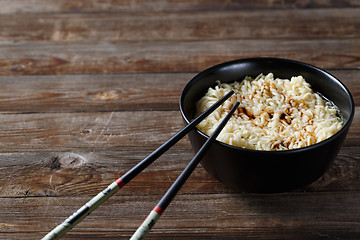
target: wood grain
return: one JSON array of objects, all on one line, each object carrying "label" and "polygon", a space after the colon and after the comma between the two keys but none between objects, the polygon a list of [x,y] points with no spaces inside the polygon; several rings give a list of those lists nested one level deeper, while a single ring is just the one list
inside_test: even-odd
[{"label": "wood grain", "polygon": [[[343,9],[295,9],[286,11],[273,9],[266,9],[255,11],[242,10],[234,11],[211,11],[203,13],[194,11],[170,13],[165,12],[145,13],[121,13],[111,14],[107,13],[67,14],[62,13],[56,14],[24,14],[0,15],[0,42],[49,41],[70,41],[74,42],[91,40],[96,41],[141,41],[196,40],[239,39],[262,39],[266,38],[277,39],[283,38],[292,39],[355,38],[359,37],[360,20],[358,16],[359,8],[345,8]],[[327,28],[327,22],[336,22],[336,27]]]},{"label": "wood grain", "polygon": [[145,0],[140,0],[134,1],[128,0],[124,1],[104,0],[80,0],[76,1],[68,0],[55,1],[37,0],[19,0],[15,1],[11,0],[2,0],[3,5],[0,9],[0,14],[39,13],[69,12],[82,13],[95,12],[165,12],[172,11],[176,12],[183,11],[206,11],[210,10],[223,11],[238,9],[254,10],[261,9],[299,9],[328,8],[355,8],[360,7],[360,3],[356,0],[343,0],[339,1],[325,0],[311,0],[303,1],[299,0],[293,1],[271,0],[258,0],[250,1],[242,0],[232,1],[212,0],[204,2],[200,0],[174,0],[170,1],[164,0],[149,1]]},{"label": "wood grain", "polygon": [[[197,194],[184,194],[177,196],[149,235],[147,239],[207,239],[213,237],[220,239],[232,239],[236,238],[247,239],[287,239],[295,234],[301,239],[321,239],[325,237],[329,239],[355,239],[359,237],[359,224],[356,220],[360,210],[357,203],[360,199],[359,193],[295,193],[284,195],[215,194],[204,196]],[[26,198],[4,199],[0,214],[10,220],[0,228],[2,235],[8,239],[15,239],[10,232],[16,232],[25,239],[38,238],[46,234],[46,229],[50,229],[63,220],[87,200],[83,198]],[[128,239],[159,199],[159,195],[152,195],[141,198],[130,196],[120,196],[116,195],[94,212],[67,235],[63,239],[76,239],[83,238],[90,239],[105,238]],[[346,231],[346,235],[338,235],[341,231]],[[185,213],[187,217],[186,221],[182,218]],[[31,210],[25,213],[23,209]],[[34,212],[39,213],[34,217]]]},{"label": "wood grain", "polygon": [[[0,93],[0,112],[8,113],[47,112],[85,112],[128,111],[179,110],[179,99],[182,90],[190,79],[196,75],[195,73],[156,73],[152,74],[133,73],[129,74],[97,75],[66,75],[28,76],[0,77],[1,86]],[[28,104],[21,104],[24,102]]]},{"label": "wood grain", "polygon": [[360,44],[358,40],[352,39],[302,40],[270,40],[219,40],[198,42],[194,41],[149,42],[145,44],[141,42],[117,42],[85,43],[65,43],[31,42],[15,44],[8,44],[0,49],[0,75],[25,75],[60,74],[104,74],[130,72],[198,72],[218,63],[234,59],[250,57],[283,57],[306,62],[322,68],[358,68],[360,56]]},{"label": "wood grain", "polygon": [[[78,151],[66,152],[18,153],[0,153],[0,197],[58,197],[62,196],[77,197],[86,196],[90,198],[106,188],[110,184],[140,161],[152,151],[139,149],[100,152],[102,151],[82,152]],[[193,156],[193,150],[174,148],[165,154],[121,190],[121,195],[146,196],[156,193],[165,193],[172,183],[185,167]],[[301,189],[293,190],[297,192],[335,192],[356,191],[360,190],[359,174],[360,168],[358,149],[353,147],[344,146],[340,152],[338,157],[327,172],[319,179],[312,184]],[[200,165],[192,175],[185,186],[181,190],[183,194],[203,194],[236,193],[236,191],[229,188],[211,177]]]},{"label": "wood grain", "polygon": [[[87,148],[94,149],[99,148],[103,150],[118,149],[126,147],[134,148],[147,146],[151,148],[160,144],[170,137],[174,133],[183,127],[183,123],[179,112],[167,111],[160,112],[152,111],[128,111],[130,112],[80,113],[61,113],[39,114],[10,114],[0,115],[1,122],[0,129],[0,144],[6,146],[6,151],[35,151],[50,150]],[[161,118],[157,117],[161,114]]]}]

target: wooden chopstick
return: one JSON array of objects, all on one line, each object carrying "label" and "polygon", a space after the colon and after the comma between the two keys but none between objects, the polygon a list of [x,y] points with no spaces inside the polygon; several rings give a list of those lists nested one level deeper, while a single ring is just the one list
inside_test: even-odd
[{"label": "wooden chopstick", "polygon": [[155,224],[160,217],[182,186],[186,181],[207,151],[215,140],[218,135],[231,117],[232,115],[239,105],[239,101],[235,104],[227,115],[218,126],[211,136],[207,140],[204,144],[196,154],[187,166],[175,181],[162,198],[150,213],[141,225],[136,231],[130,239],[131,240],[139,240],[143,239]]},{"label": "wooden chopstick", "polygon": [[164,143],[135,166],[111,184],[104,190],[98,194],[74,213],[63,222],[41,239],[43,240],[55,240],[60,238],[70,230],[104,202],[130,181],[147,167],[165,152],[194,128],[198,124],[231,96],[235,92],[231,91],[223,97],[195,119],[174,135],[170,139]]}]

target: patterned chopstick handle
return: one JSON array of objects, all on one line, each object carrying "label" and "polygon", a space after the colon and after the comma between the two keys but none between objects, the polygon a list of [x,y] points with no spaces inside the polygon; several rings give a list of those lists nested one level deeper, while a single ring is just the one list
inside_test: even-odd
[{"label": "patterned chopstick handle", "polygon": [[44,237],[43,236],[42,240],[56,240],[62,237],[66,233],[74,227],[75,225],[81,221],[93,211],[110,197],[118,191],[124,184],[121,179],[118,179],[107,187],[107,188],[98,194],[93,198],[74,213],[62,223],[55,228]]},{"label": "patterned chopstick handle", "polygon": [[150,213],[146,218],[130,239],[131,240],[140,240],[144,239],[147,234],[155,224],[160,217],[163,211],[160,207],[156,206]]}]

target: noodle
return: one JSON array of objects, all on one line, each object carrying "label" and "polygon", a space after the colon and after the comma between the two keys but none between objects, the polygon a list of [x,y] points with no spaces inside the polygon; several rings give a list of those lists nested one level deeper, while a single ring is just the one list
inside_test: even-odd
[{"label": "noodle", "polygon": [[340,116],[338,108],[330,101],[326,101],[318,94],[314,92],[302,76],[292,77],[291,80],[285,79],[274,79],[272,72],[267,75],[260,74],[254,79],[250,77],[246,77],[243,81],[229,84],[218,82],[218,85],[213,88],[209,88],[205,96],[200,99],[197,104],[197,111],[196,116],[200,114],[231,90],[234,90],[234,95],[217,109],[196,127],[209,136],[215,130],[217,126],[230,110],[234,103],[239,100],[240,105],[232,117],[216,139],[228,144],[243,148],[261,150],[284,150],[300,148],[314,144],[324,140],[328,138],[340,130],[342,126],[342,120]]}]

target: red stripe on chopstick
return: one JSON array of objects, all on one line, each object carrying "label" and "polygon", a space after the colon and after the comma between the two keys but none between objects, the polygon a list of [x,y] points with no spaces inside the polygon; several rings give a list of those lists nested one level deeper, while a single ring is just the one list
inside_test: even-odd
[{"label": "red stripe on chopstick", "polygon": [[120,178],[119,178],[115,181],[118,185],[120,189],[121,188],[125,185],[124,181]]},{"label": "red stripe on chopstick", "polygon": [[160,215],[162,215],[162,214],[164,211],[161,207],[157,206],[155,206],[153,210],[154,211]]}]

